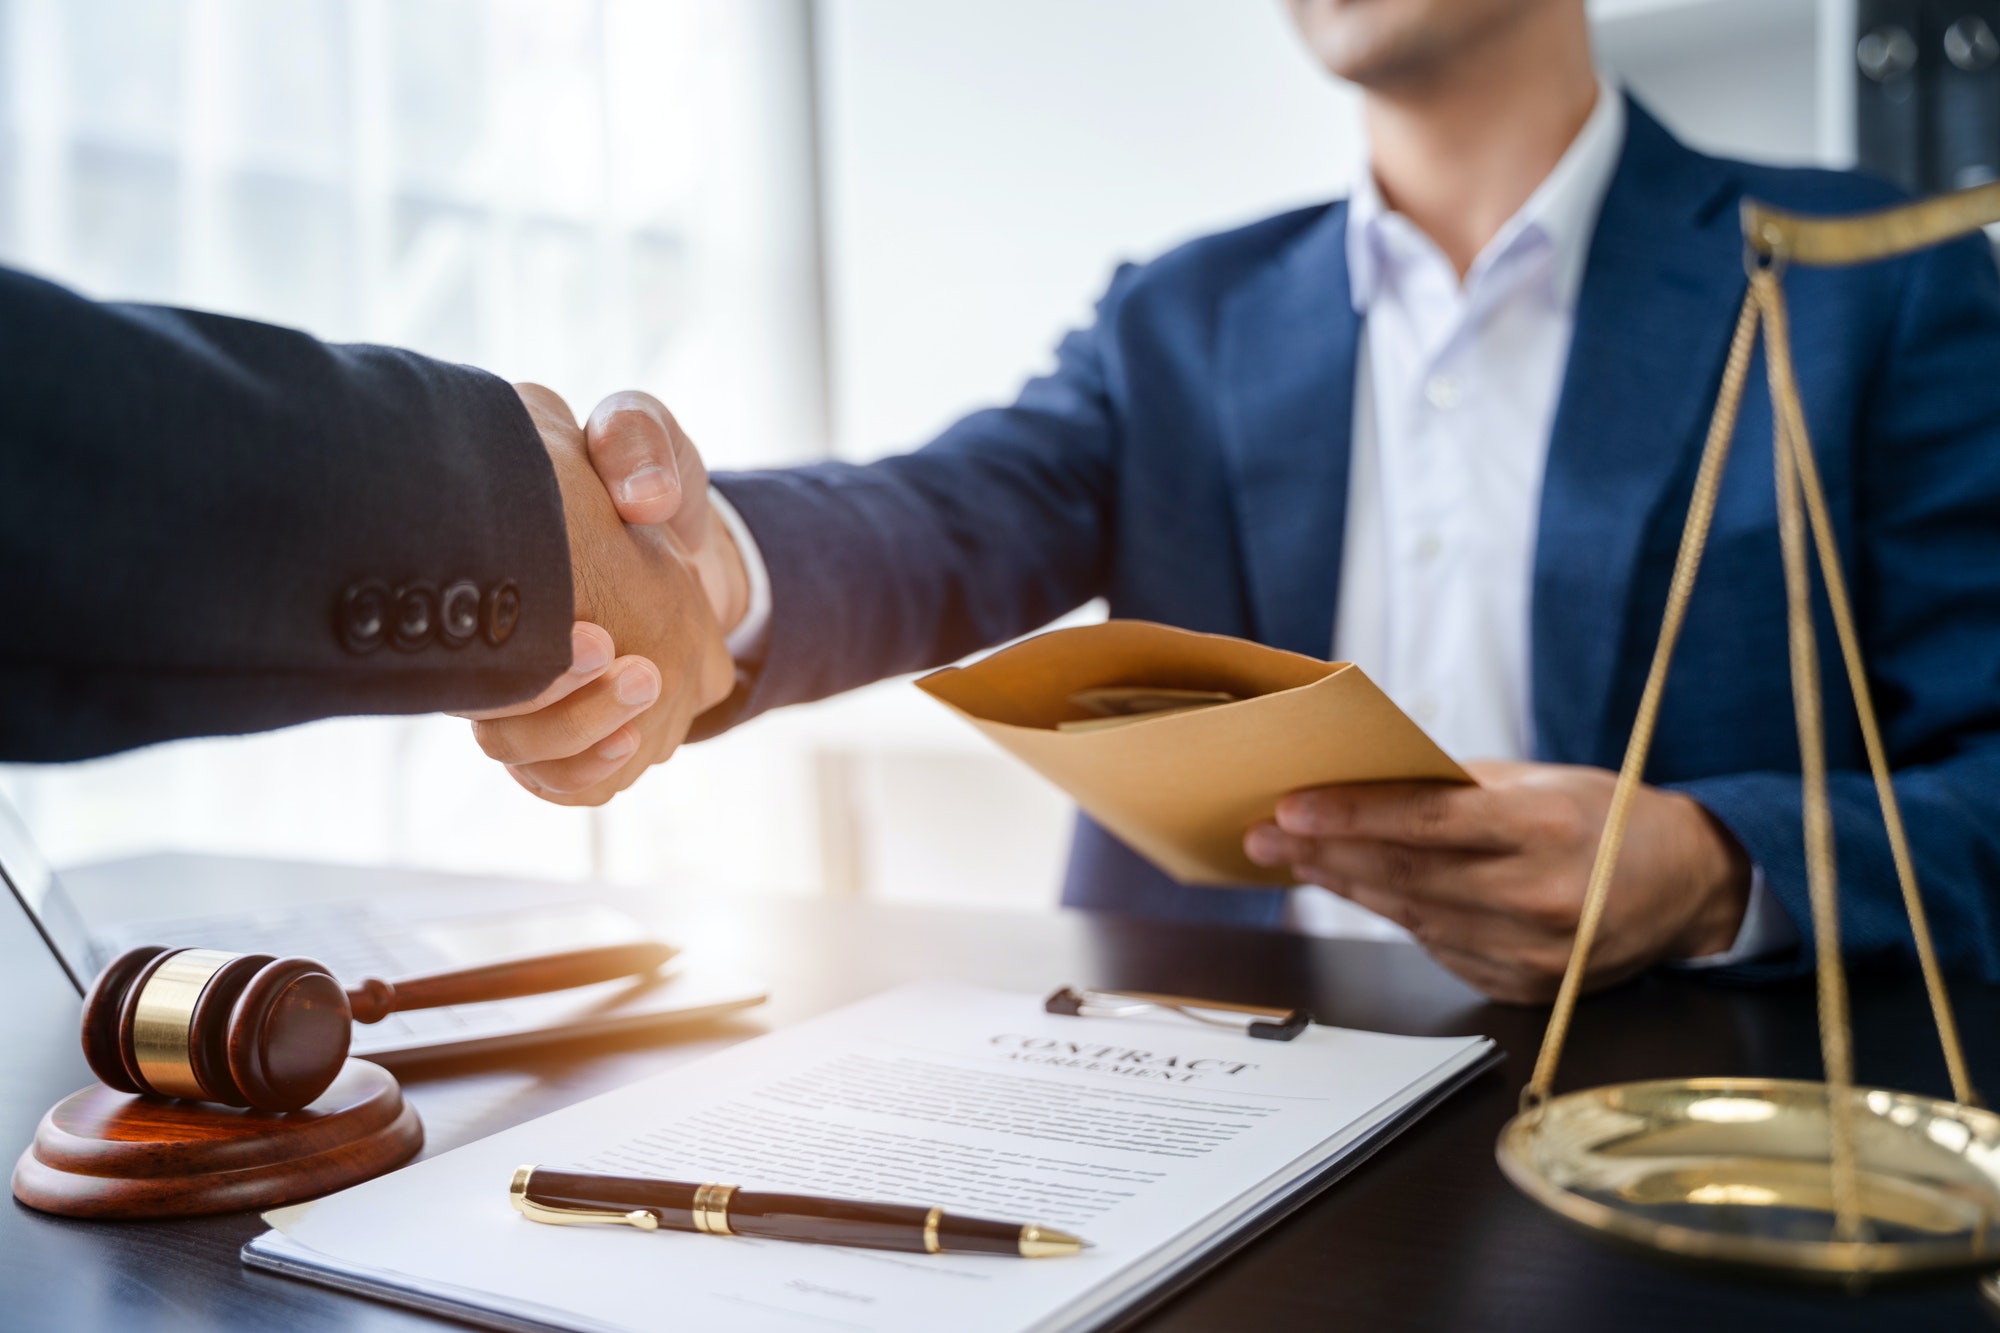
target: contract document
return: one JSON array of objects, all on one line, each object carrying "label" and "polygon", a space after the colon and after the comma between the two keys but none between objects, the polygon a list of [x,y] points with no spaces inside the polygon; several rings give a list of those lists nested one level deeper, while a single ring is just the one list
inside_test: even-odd
[{"label": "contract document", "polygon": [[[944,983],[903,987],[723,1051],[320,1200],[267,1214],[273,1228],[244,1247],[247,1264],[504,1329],[992,1331],[1085,1329],[1156,1298],[1328,1182],[1498,1056],[1486,1038],[1409,1038],[1314,1026],[1288,1042],[1259,1040],[1169,1014],[1119,1020],[1048,1015],[1037,997]],[[527,1164],[929,1206],[988,1219],[1056,1226],[1092,1243],[1080,1256],[1047,1259],[897,1252],[610,1226],[544,1226],[518,1215],[506,1199],[512,1171]]]}]

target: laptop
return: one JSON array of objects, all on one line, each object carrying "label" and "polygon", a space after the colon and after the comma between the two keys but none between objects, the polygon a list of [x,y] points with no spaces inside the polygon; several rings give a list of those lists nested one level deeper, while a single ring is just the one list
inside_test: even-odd
[{"label": "laptop", "polygon": [[[34,843],[23,819],[0,792],[0,877],[81,996],[106,964],[127,948],[145,944],[307,957],[322,963],[346,986],[374,976],[389,980],[532,955],[653,938],[639,920],[603,902],[550,899],[494,911],[491,889],[476,882],[440,894],[432,877],[421,877],[425,892],[399,893],[398,871],[314,868],[349,882],[353,896],[253,910],[127,921],[93,928]],[[756,981],[676,956],[654,974],[541,995],[394,1014],[375,1024],[355,1024],[351,1054],[391,1065],[704,1020],[759,1004],[768,994]],[[173,900],[176,858],[157,858],[120,869],[147,877],[146,896]],[[231,861],[232,869],[267,876],[286,874],[284,866]],[[189,857],[190,864],[209,869],[217,862]]]}]

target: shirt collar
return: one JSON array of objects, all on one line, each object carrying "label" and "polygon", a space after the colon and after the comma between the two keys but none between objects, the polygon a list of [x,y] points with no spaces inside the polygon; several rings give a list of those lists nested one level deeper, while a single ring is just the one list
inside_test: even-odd
[{"label": "shirt collar", "polygon": [[[1556,260],[1552,276],[1555,297],[1566,308],[1573,308],[1578,298],[1592,233],[1623,148],[1627,115],[1621,91],[1600,76],[1597,100],[1587,120],[1550,173],[1482,251],[1467,276],[1468,283],[1534,230],[1551,245]],[[1391,262],[1389,228],[1400,226],[1415,230],[1407,220],[1390,212],[1376,182],[1370,163],[1365,154],[1348,200],[1345,242],[1352,302],[1357,312],[1365,313],[1381,289],[1384,265]]]}]

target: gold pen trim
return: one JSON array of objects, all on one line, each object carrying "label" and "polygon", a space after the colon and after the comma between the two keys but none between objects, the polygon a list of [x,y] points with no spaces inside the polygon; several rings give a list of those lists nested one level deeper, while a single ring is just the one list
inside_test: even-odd
[{"label": "gold pen trim", "polygon": [[932,1254],[941,1253],[941,1247],[939,1231],[943,1211],[940,1205],[930,1209],[925,1220],[923,1230],[923,1244],[926,1252]]},{"label": "gold pen trim", "polygon": [[1033,1224],[1021,1226],[1018,1244],[1019,1255],[1026,1258],[1059,1257],[1078,1254],[1087,1244],[1080,1238],[1062,1231]]},{"label": "gold pen trim", "polygon": [[596,1224],[627,1225],[650,1232],[660,1226],[658,1216],[648,1209],[625,1211],[556,1207],[531,1200],[526,1196],[529,1182],[537,1166],[524,1164],[516,1169],[509,1187],[509,1200],[513,1207],[529,1220],[550,1225],[583,1225]]},{"label": "gold pen trim", "polygon": [[720,1235],[734,1235],[729,1224],[728,1205],[738,1187],[734,1185],[709,1183],[699,1186],[695,1192],[691,1210],[693,1221],[697,1230],[705,1234]]}]

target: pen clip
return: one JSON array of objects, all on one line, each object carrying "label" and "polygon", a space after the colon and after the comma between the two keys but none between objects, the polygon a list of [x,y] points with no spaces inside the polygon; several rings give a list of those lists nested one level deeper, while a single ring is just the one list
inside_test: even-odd
[{"label": "pen clip", "polygon": [[527,1195],[529,1182],[537,1166],[524,1164],[516,1169],[509,1187],[509,1200],[513,1207],[529,1220],[552,1225],[589,1225],[593,1224],[626,1225],[649,1231],[658,1229],[661,1221],[653,1210],[643,1208],[626,1211],[603,1209],[559,1207],[531,1200]]}]

